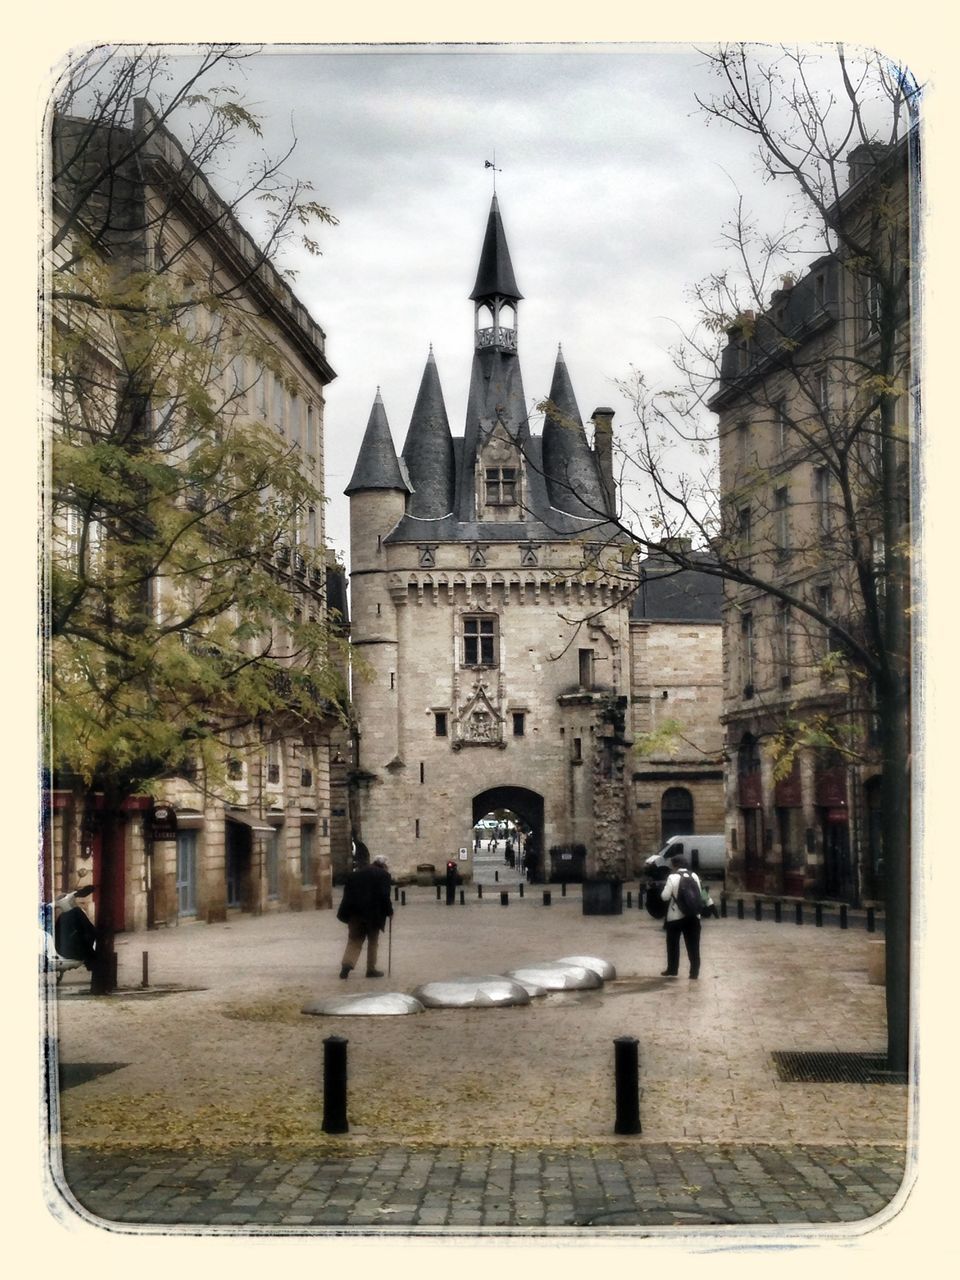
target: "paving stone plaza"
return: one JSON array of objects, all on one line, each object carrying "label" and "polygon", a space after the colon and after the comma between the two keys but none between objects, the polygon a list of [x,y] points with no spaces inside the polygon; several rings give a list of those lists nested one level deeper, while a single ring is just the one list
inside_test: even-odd
[{"label": "paving stone plaza", "polygon": [[[50,1030],[62,1087],[54,1092],[47,1200],[54,1215],[121,1232],[392,1235],[582,1239],[687,1233],[703,1239],[745,1231],[753,1238],[869,1231],[887,1220],[907,1195],[912,1177],[909,1090],[904,1084],[782,1080],[772,1054],[792,1050],[869,1054],[884,1047],[882,988],[869,981],[870,958],[880,943],[857,912],[847,922],[775,919],[768,906],[704,923],[701,980],[663,978],[663,932],[637,905],[637,888],[620,916],[584,916],[578,886],[552,886],[549,907],[540,887],[507,882],[505,873],[480,896],[472,885],[450,906],[429,887],[406,887],[380,952],[388,977],[337,979],[345,931],[330,912],[239,917],[225,925],[192,924],[119,939],[119,992],[108,998],[90,998],[84,973],[67,973],[51,1004]],[[468,974],[492,974],[573,954],[601,957],[616,970],[600,989],[550,992],[518,1008],[431,1008],[407,1017],[308,1016],[300,1009],[314,1001],[367,991],[409,992],[421,984]],[[622,1036],[638,1041],[640,1133],[622,1136],[615,1126],[614,1042]],[[328,1037],[347,1039],[347,1133],[323,1132],[323,1058]]]}]

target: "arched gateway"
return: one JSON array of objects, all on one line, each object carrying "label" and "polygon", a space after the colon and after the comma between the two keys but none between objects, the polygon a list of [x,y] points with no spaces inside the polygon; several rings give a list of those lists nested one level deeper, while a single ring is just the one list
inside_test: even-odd
[{"label": "arched gateway", "polygon": [[532,833],[536,849],[542,852],[543,843],[544,801],[541,795],[525,788],[513,786],[501,786],[488,789],[475,795],[472,803],[473,813],[472,820],[474,825],[489,812],[500,809],[511,810]]}]

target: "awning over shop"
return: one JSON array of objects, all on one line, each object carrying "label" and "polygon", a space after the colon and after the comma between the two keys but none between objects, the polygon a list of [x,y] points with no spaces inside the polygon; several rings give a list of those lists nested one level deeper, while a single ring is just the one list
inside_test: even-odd
[{"label": "awning over shop", "polygon": [[253,817],[245,813],[234,811],[226,811],[225,815],[228,820],[245,827],[254,832],[272,834],[276,828],[259,818]]}]

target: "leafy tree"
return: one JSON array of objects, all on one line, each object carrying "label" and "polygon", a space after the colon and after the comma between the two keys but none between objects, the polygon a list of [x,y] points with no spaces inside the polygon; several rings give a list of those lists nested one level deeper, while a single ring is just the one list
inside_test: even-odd
[{"label": "leafy tree", "polygon": [[[636,368],[620,385],[636,416],[617,441],[620,510],[597,511],[598,529],[610,523],[640,551],[655,549],[676,567],[722,577],[730,606],[744,613],[739,649],[750,664],[758,661],[753,626],[763,618],[766,661],[787,671],[798,685],[814,679],[827,710],[778,699],[770,745],[786,773],[799,746],[828,748],[846,759],[865,758],[879,745],[886,914],[888,1060],[904,1070],[909,1049],[911,540],[910,485],[916,393],[912,344],[916,179],[918,168],[917,89],[907,71],[876,54],[730,46],[704,53],[719,89],[699,102],[708,124],[740,129],[756,146],[762,180],[792,189],[792,215],[778,232],[757,228],[742,196],[724,234],[735,264],[699,283],[692,291],[700,322],[676,346],[677,386],[653,388]],[[635,561],[625,561],[624,590],[636,590]],[[814,485],[798,495],[790,480],[801,473]],[[584,550],[598,557],[605,551],[599,538]]]},{"label": "leafy tree", "polygon": [[[47,623],[46,752],[50,781],[73,788],[88,813],[98,809],[103,849],[94,989],[108,991],[115,912],[110,890],[124,800],[173,775],[190,776],[207,789],[230,797],[229,759],[251,734],[317,730],[347,698],[322,600],[326,558],[318,536],[322,498],[318,469],[303,463],[309,449],[319,458],[317,439],[290,446],[255,413],[268,375],[292,396],[303,392],[259,316],[293,304],[278,257],[296,235],[314,252],[311,224],[336,222],[300,182],[283,179],[282,160],[263,160],[228,203],[215,194],[205,175],[230,162],[230,147],[240,132],[259,134],[258,121],[229,86],[211,84],[244,56],[229,48],[210,48],[176,81],[184,63],[149,51],[97,51],[69,67],[53,107],[49,167],[51,202],[46,249],[48,436],[46,615]],[[252,198],[267,209],[267,231],[258,245],[239,224]],[[187,143],[178,144],[167,127],[176,112]]]}]

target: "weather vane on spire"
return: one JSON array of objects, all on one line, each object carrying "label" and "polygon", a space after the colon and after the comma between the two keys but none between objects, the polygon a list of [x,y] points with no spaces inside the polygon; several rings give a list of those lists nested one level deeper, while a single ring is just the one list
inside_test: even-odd
[{"label": "weather vane on spire", "polygon": [[495,164],[496,155],[494,149],[493,153],[494,157],[493,161],[487,160],[484,161],[484,168],[493,170],[493,193],[496,194],[496,174],[502,171]]}]

